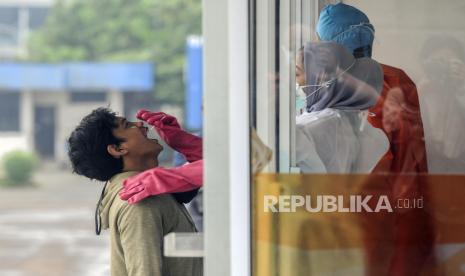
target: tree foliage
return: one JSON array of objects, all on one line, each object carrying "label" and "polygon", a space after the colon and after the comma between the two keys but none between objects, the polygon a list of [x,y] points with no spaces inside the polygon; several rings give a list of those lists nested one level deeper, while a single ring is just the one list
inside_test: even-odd
[{"label": "tree foliage", "polygon": [[44,26],[31,36],[29,43],[30,60],[43,62],[86,61],[153,61],[156,66],[156,81],[155,95],[158,100],[174,102],[179,102],[183,100],[184,87],[182,78],[184,62],[185,44],[187,36],[193,34],[201,34],[201,0],[58,0],[50,13]]}]

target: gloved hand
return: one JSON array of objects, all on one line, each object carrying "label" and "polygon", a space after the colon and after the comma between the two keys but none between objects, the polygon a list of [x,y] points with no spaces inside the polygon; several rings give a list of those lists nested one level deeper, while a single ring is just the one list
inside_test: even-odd
[{"label": "gloved hand", "polygon": [[163,194],[184,192],[200,188],[203,184],[203,160],[199,160],[179,167],[171,168],[165,168],[159,167],[144,171],[134,176],[130,177],[123,182],[123,188],[119,193],[121,200],[127,200],[129,204],[134,204],[149,196]]},{"label": "gloved hand", "polygon": [[161,138],[171,147],[175,150],[183,154],[189,162],[193,162],[202,159],[202,139],[183,130],[180,126],[175,117],[162,112],[152,112],[142,109],[137,112],[137,118],[146,122],[155,128]]},{"label": "gloved hand", "polygon": [[138,119],[146,121],[149,124],[153,126],[158,129],[168,128],[169,129],[179,129],[181,128],[175,117],[167,114],[163,112],[152,112],[145,110],[142,109],[138,111],[136,116]]}]

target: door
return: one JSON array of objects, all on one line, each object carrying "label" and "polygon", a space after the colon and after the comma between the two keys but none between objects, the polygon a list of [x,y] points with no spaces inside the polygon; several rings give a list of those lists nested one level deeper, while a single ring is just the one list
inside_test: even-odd
[{"label": "door", "polygon": [[34,114],[34,136],[35,148],[37,152],[41,158],[54,158],[55,154],[55,107],[51,106],[36,106]]}]

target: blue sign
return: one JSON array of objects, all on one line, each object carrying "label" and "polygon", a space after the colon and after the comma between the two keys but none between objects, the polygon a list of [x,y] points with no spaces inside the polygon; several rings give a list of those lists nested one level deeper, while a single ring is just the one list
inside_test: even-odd
[{"label": "blue sign", "polygon": [[100,90],[102,91],[115,90],[123,92],[148,92],[153,91],[154,85],[154,65],[148,62],[128,63],[96,63],[84,62],[82,63],[44,64],[22,63],[0,63],[0,90],[17,91],[27,90],[48,92],[55,91],[59,92],[64,91],[93,91]]},{"label": "blue sign", "polygon": [[197,36],[190,36],[187,41],[186,52],[186,59],[187,61],[185,82],[186,80],[185,115],[185,127],[190,130],[200,131],[202,128],[202,114],[203,84],[203,68],[202,55],[203,47],[202,38]]}]

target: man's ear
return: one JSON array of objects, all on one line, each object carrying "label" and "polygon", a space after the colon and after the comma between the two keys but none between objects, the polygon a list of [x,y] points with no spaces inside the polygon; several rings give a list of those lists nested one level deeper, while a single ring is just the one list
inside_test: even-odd
[{"label": "man's ear", "polygon": [[108,145],[107,148],[108,153],[113,156],[113,157],[118,159],[127,154],[128,153],[127,149],[120,148],[120,147],[114,144],[112,145]]}]

